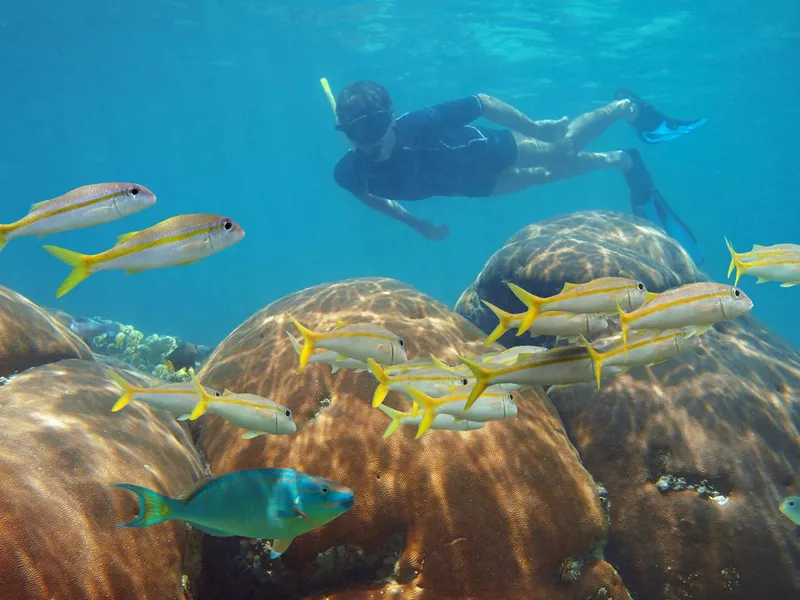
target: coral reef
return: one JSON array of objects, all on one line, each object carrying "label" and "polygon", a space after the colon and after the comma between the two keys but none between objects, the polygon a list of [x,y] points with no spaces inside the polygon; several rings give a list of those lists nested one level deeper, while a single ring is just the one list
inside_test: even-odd
[{"label": "coral reef", "polygon": [[[597,557],[584,558],[605,541],[607,518],[595,484],[565,436],[558,416],[540,389],[517,393],[518,418],[487,424],[483,430],[463,433],[434,431],[415,442],[413,430],[400,431],[385,441],[382,435],[389,421],[369,404],[377,383],[371,374],[342,370],[333,375],[329,366],[316,363],[297,376],[298,358],[285,332],[293,328],[286,311],[316,330],[330,329],[338,320],[375,322],[403,336],[410,357],[426,356],[430,351],[445,360],[454,360],[456,352],[482,352],[480,332],[444,305],[402,283],[386,279],[356,279],[309,288],[274,303],[252,316],[216,348],[199,374],[204,384],[267,396],[293,409],[298,428],[296,436],[266,436],[248,441],[240,439],[240,431],[215,416],[203,416],[197,423],[197,441],[215,474],[266,466],[295,468],[346,482],[357,493],[354,507],[331,524],[296,539],[286,555],[272,562],[264,553],[228,540],[205,539],[204,552],[205,576],[199,598],[293,597],[370,598],[380,595],[399,598],[490,598],[560,600],[591,597],[603,588],[616,590],[616,598],[625,599],[624,586],[610,565]],[[577,555],[584,566],[566,583],[558,577],[562,562]],[[394,391],[385,402],[398,407],[406,405]]]},{"label": "coral reef", "polygon": [[[108,484],[122,482],[138,484],[172,494],[181,493],[203,474],[203,468],[185,426],[136,402],[119,414],[109,412],[118,395],[117,387],[107,379],[103,366],[91,361],[70,359],[29,369],[0,389],[0,468],[5,475],[0,498],[0,544],[6,550],[0,554],[0,579],[3,583],[2,597],[18,600],[103,598],[163,600],[185,598],[180,586],[186,526],[174,521],[154,528],[136,529],[114,526],[135,517],[139,506],[131,494],[107,488]],[[132,383],[145,386],[148,381],[129,370],[117,371]]]},{"label": "coral reef", "polygon": [[[633,596],[650,600],[764,598],[789,598],[800,588],[800,540],[794,536],[792,523],[780,517],[776,507],[782,497],[799,492],[796,475],[800,457],[800,357],[776,332],[767,331],[750,317],[718,325],[703,337],[701,348],[653,367],[638,367],[607,382],[600,391],[588,384],[547,390],[587,470],[606,486],[612,506],[609,540],[604,556],[618,569]],[[496,253],[459,301],[458,309],[488,333],[497,322],[479,308],[478,295],[514,313],[524,310],[502,281],[510,280],[543,297],[558,292],[566,281],[581,282],[605,275],[624,275],[641,280],[654,292],[688,282],[707,279],[672,240],[638,220],[614,213],[598,212],[572,215],[525,228]],[[516,344],[527,343],[530,338],[508,334],[501,339]]]}]

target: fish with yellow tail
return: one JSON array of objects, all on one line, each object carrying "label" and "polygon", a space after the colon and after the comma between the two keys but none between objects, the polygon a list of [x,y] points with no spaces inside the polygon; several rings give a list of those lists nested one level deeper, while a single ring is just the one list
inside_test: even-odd
[{"label": "fish with yellow tail", "polygon": [[139,505],[138,515],[134,520],[116,525],[137,528],[152,526],[171,520],[180,520],[216,538],[237,536],[272,540],[270,558],[276,558],[285,552],[295,538],[329,522],[348,511],[354,503],[355,496],[352,490],[331,480],[290,469],[254,469],[236,472],[203,481],[176,499],[140,486],[124,483],[113,484],[109,487],[128,490],[136,495]]},{"label": "fish with yellow tail", "polygon": [[[123,393],[112,407],[112,412],[117,412],[126,406],[133,400],[143,402],[154,408],[164,410],[178,417],[188,416],[196,405],[199,399],[194,382],[168,383],[153,387],[143,388],[132,385],[114,371],[108,371],[108,375],[121,389]],[[206,393],[216,398],[223,396],[218,390],[204,386]]]},{"label": "fish with yellow tail", "polygon": [[334,330],[326,332],[315,332],[305,327],[290,313],[288,316],[299,330],[305,341],[301,348],[297,373],[303,373],[316,348],[321,348],[333,351],[339,354],[342,360],[350,358],[365,362],[370,358],[379,364],[395,365],[407,361],[403,338],[386,329],[371,323],[352,323],[339,322]]},{"label": "fish with yellow tail", "polygon": [[447,414],[460,419],[481,422],[500,420],[517,416],[518,409],[513,395],[507,391],[501,390],[484,389],[472,404],[468,406],[469,391],[458,391],[438,398],[434,398],[411,386],[402,386],[401,391],[414,403],[415,409],[412,413],[412,417],[416,417],[416,407],[422,407],[424,410],[415,439],[419,439],[432,425],[437,415]]},{"label": "fish with yellow tail", "polygon": [[518,328],[517,337],[529,329],[543,311],[560,311],[576,313],[614,314],[617,302],[629,310],[637,308],[656,294],[647,291],[643,282],[621,277],[601,277],[585,283],[575,284],[567,282],[559,293],[551,297],[543,298],[534,295],[513,283],[507,282],[508,287],[527,308]]},{"label": "fish with yellow tail", "polygon": [[585,347],[578,345],[559,347],[540,353],[527,356],[510,365],[501,365],[488,362],[481,363],[462,357],[458,357],[474,374],[476,381],[470,393],[465,409],[469,410],[475,402],[488,387],[500,384],[515,384],[522,387],[566,385],[594,381],[595,376],[592,359]]},{"label": "fish with yellow tail", "polygon": [[234,393],[226,389],[220,397],[207,393],[192,373],[192,380],[199,400],[189,415],[189,420],[195,420],[207,412],[221,417],[236,426],[245,430],[242,439],[251,439],[264,434],[296,434],[296,426],[290,409],[271,400],[254,394]]},{"label": "fish with yellow tail", "polygon": [[[761,284],[771,281],[781,283],[780,287],[792,287],[800,284],[800,247],[792,244],[781,244],[768,248],[760,247],[750,252],[740,254],[735,251],[732,245],[726,238],[726,243],[731,256],[731,265],[728,271],[728,278],[735,266],[736,274],[734,285],[738,285],[739,278],[745,274],[757,277],[757,283]],[[787,250],[791,247],[797,250]]]},{"label": "fish with yellow tail", "polygon": [[[579,314],[560,311],[547,311],[539,314],[527,332],[533,336],[545,335],[565,338],[571,343],[578,340],[578,334],[591,338],[608,328],[608,322],[602,315],[590,313]],[[495,315],[498,319],[498,324],[483,343],[489,345],[504,335],[509,329],[520,326],[527,312],[519,313],[509,313],[485,300],[481,300]]]},{"label": "fish with yellow tail", "polygon": [[110,249],[94,255],[87,255],[54,246],[42,246],[48,253],[74,268],[57,290],[56,296],[60,297],[67,293],[93,273],[108,270],[123,270],[129,274],[154,269],[191,264],[226,249],[242,239],[246,233],[237,223],[228,217],[206,214],[190,214],[172,217],[149,228],[120,236],[116,245]]},{"label": "fish with yellow tail", "polygon": [[[440,413],[435,416],[430,426],[430,429],[453,431],[471,431],[483,428],[485,423],[478,421],[472,421],[458,418],[448,414]],[[410,425],[419,425],[424,417],[420,416],[412,416],[411,411],[405,412],[389,407],[385,404],[381,404],[378,408],[392,420],[383,435],[383,439],[386,439],[398,430],[401,426]]]},{"label": "fish with yellow tail", "polygon": [[618,307],[624,347],[628,347],[628,336],[631,331],[645,329],[659,331],[692,326],[692,335],[700,335],[712,327],[715,323],[730,320],[747,314],[752,308],[753,304],[750,298],[738,288],[725,284],[701,282],[688,284],[663,292],[639,308],[631,312],[625,312],[621,306]]},{"label": "fish with yellow tail", "polygon": [[[356,372],[367,371],[367,365],[362,361],[341,356],[335,352],[322,349],[316,349],[307,363],[321,363],[330,365],[332,374],[334,374],[341,369],[347,369]],[[287,331],[287,335],[294,350],[300,356],[302,353],[302,345],[291,333]]]},{"label": "fish with yellow tail", "polygon": [[580,336],[593,361],[598,390],[601,386],[602,366],[614,366],[626,370],[631,367],[645,365],[652,366],[684,353],[699,346],[701,338],[690,328],[668,330],[658,333],[650,331],[637,332],[627,347],[627,352],[623,344],[618,341],[613,342],[609,347],[601,352],[595,349],[586,339]]},{"label": "fish with yellow tail", "polygon": [[468,379],[451,371],[437,367],[427,368],[422,368],[395,375],[389,375],[370,357],[367,362],[370,371],[375,377],[379,383],[374,394],[372,407],[380,407],[389,391],[399,391],[405,386],[410,386],[420,390],[434,397],[439,397],[468,385]]},{"label": "fish with yellow tail", "polygon": [[33,204],[25,216],[13,223],[0,225],[0,250],[12,239],[32,235],[40,238],[62,232],[76,230],[110,222],[141,211],[156,203],[156,196],[144,186],[134,183],[102,183],[79,187],[61,196]]}]

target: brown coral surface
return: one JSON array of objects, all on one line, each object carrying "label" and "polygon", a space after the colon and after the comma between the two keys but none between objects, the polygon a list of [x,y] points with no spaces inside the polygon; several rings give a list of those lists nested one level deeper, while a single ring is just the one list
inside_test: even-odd
[{"label": "brown coral surface", "polygon": [[[181,581],[185,526],[179,521],[141,529],[114,526],[137,517],[138,504],[131,492],[106,487],[113,483],[132,483],[177,496],[202,475],[202,467],[187,430],[171,418],[134,402],[117,414],[109,412],[120,391],[106,376],[102,366],[94,362],[71,359],[30,369],[0,389],[0,469],[2,476],[0,499],[0,597],[17,600],[160,599],[182,598]],[[117,371],[135,385],[147,385],[148,379],[128,370]]]},{"label": "brown coral surface", "polygon": [[[267,396],[293,409],[299,432],[293,436],[266,436],[242,441],[240,430],[212,415],[200,418],[198,442],[215,475],[257,467],[289,467],[330,478],[355,489],[355,507],[328,525],[296,539],[283,557],[273,561],[233,540],[205,540],[205,583],[200,598],[214,598],[225,592],[231,599],[265,597],[318,597],[323,591],[332,598],[425,598],[584,599],[616,589],[614,598],[625,598],[624,586],[609,563],[587,557],[592,549],[601,547],[606,533],[606,518],[597,487],[568,441],[558,416],[540,389],[516,393],[520,413],[515,419],[487,424],[483,430],[470,432],[431,431],[415,442],[413,428],[406,428],[383,440],[389,418],[369,404],[377,384],[372,374],[343,370],[332,375],[330,366],[312,363],[302,375],[296,374],[298,359],[285,332],[299,335],[286,315],[287,311],[312,330],[330,330],[338,321],[378,323],[403,337],[410,358],[433,354],[452,362],[457,352],[482,352],[480,331],[444,305],[402,283],[386,279],[356,279],[309,288],[271,304],[238,327],[209,358],[199,376],[203,384]],[[395,407],[408,406],[404,399],[392,391],[385,402]]]}]

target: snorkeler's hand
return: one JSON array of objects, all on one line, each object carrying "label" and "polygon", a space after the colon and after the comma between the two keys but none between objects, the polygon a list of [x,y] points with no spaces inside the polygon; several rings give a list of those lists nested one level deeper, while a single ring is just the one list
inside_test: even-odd
[{"label": "snorkeler's hand", "polygon": [[445,239],[450,233],[449,227],[445,225],[437,226],[428,222],[424,222],[418,229],[418,232],[429,241],[440,241]]}]

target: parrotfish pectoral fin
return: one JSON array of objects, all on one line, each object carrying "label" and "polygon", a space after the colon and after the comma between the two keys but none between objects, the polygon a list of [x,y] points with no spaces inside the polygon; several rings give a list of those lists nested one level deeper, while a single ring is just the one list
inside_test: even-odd
[{"label": "parrotfish pectoral fin", "polygon": [[272,541],[271,545],[270,558],[273,559],[277,558],[283,554],[288,548],[291,544],[294,538],[287,538],[285,539],[276,539]]},{"label": "parrotfish pectoral fin", "polygon": [[118,526],[139,527],[144,527],[158,524],[171,519],[180,518],[173,513],[178,503],[170,498],[152,490],[142,487],[130,484],[113,484],[108,487],[125,489],[132,492],[136,495],[139,502],[139,514],[136,519],[129,522],[117,523]]},{"label": "parrotfish pectoral fin", "polygon": [[89,257],[83,254],[55,246],[47,245],[43,246],[43,249],[56,258],[74,268],[62,283],[57,290],[56,295],[59,298],[67,293],[88,277],[91,273],[90,266],[87,260]]},{"label": "parrotfish pectoral fin", "polygon": [[111,411],[116,412],[127,406],[133,397],[134,393],[138,390],[131,385],[123,378],[111,369],[107,373],[110,378],[123,390],[123,393],[112,407]]}]

